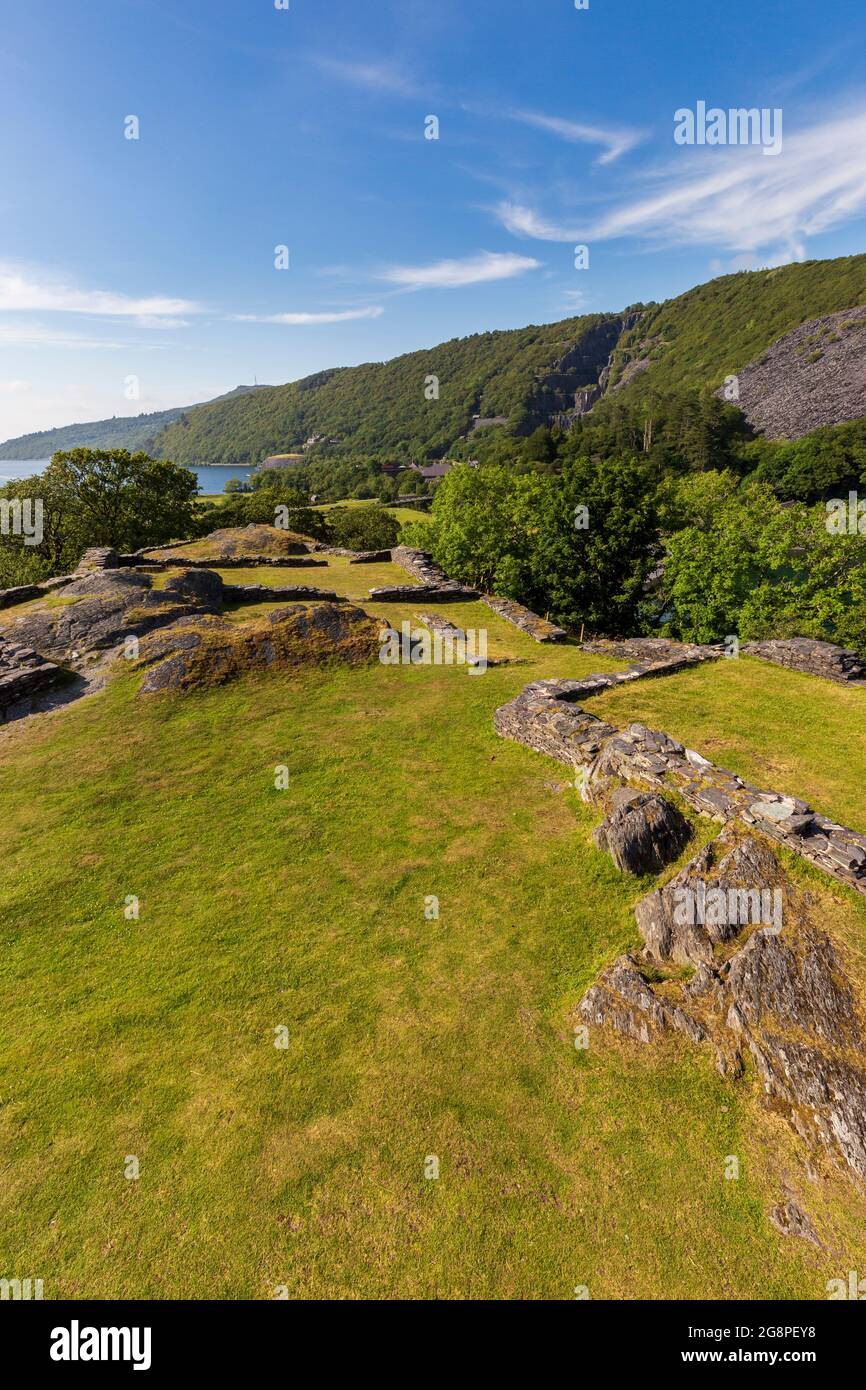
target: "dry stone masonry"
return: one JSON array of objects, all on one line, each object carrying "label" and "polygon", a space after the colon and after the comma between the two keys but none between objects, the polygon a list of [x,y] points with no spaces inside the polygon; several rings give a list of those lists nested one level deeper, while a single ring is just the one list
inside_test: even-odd
[{"label": "dry stone masonry", "polygon": [[742,648],[744,653],[791,669],[846,684],[866,684],[866,666],[855,651],[844,649],[830,643],[806,638],[781,639],[749,643]]},{"label": "dry stone masonry", "polygon": [[703,658],[672,658],[622,673],[594,675],[578,680],[553,680],[530,683],[514,700],[497,710],[493,719],[497,732],[580,770],[588,799],[619,781],[658,791],[673,791],[700,813],[727,824],[735,821],[752,826],[817,866],[832,877],[866,895],[866,834],[843,827],[798,799],[756,787],[665,735],[635,722],[622,731],[582,709],[577,702],[625,681],[670,673]]},{"label": "dry stone masonry", "polygon": [[26,709],[31,699],[67,678],[67,674],[64,669],[38,655],[34,649],[0,636],[0,720],[5,721]]},{"label": "dry stone masonry", "polygon": [[412,585],[402,585],[381,587],[370,590],[370,600],[380,602],[412,602],[416,601],[441,602],[474,601],[480,597],[479,591],[448,578],[427,552],[419,549],[397,546],[391,553],[391,559],[408,573],[416,582]]},{"label": "dry stone masonry", "polygon": [[484,594],[483,600],[492,611],[524,632],[539,643],[558,642],[564,641],[568,635],[563,629],[536,614],[529,609],[513,600]]},{"label": "dry stone masonry", "polygon": [[290,586],[244,585],[230,585],[224,584],[222,592],[224,601],[245,603],[258,602],[307,601],[314,600],[334,602],[340,602],[337,593],[303,585]]}]

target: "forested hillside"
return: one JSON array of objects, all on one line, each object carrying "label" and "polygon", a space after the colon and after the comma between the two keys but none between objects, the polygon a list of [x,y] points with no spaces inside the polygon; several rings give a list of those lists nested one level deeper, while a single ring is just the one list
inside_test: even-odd
[{"label": "forested hillside", "polygon": [[[445,455],[471,428],[473,416],[506,417],[508,434],[523,435],[574,406],[574,392],[594,384],[612,356],[607,393],[625,401],[719,386],[725,376],[752,361],[773,342],[808,319],[866,303],[866,255],[721,276],[666,302],[616,314],[598,314],[517,330],[478,334],[384,362],[326,371],[288,385],[260,390],[253,396],[198,407],[169,425],[156,441],[159,454],[182,463],[255,464],[268,454],[293,449],[314,433],[336,441],[331,451],[435,457]],[[440,397],[428,400],[436,377]]]},{"label": "forested hillside", "polygon": [[[260,391],[253,397],[199,408],[168,427],[157,443],[161,455],[182,463],[252,464],[270,454],[292,449],[314,433],[338,440],[336,448],[355,453],[395,452],[434,457],[446,453],[454,441],[472,427],[472,416],[506,416],[514,433],[526,429],[537,415],[536,393],[543,390],[543,380],[569,358],[564,373],[573,390],[595,382],[619,333],[619,315],[592,315],[524,329],[476,334],[386,362],[323,372],[285,386]],[[563,404],[559,389],[551,391],[551,408]]]},{"label": "forested hillside", "polygon": [[[50,430],[36,432],[10,439],[0,444],[0,459],[31,460],[48,458],[58,451],[82,447],[97,449],[122,448],[132,452],[140,451],[153,452],[157,437],[171,423],[183,417],[186,411],[201,408],[195,405],[126,417],[112,417],[104,420],[74,424]],[[241,395],[263,388],[240,386],[216,399],[220,401],[230,401]]]},{"label": "forested hillside", "polygon": [[671,300],[648,308],[634,327],[624,332],[617,346],[610,385],[632,396],[720,384],[726,375],[740,370],[778,339],[807,320],[866,303],[866,255],[829,260],[807,262],[767,270],[742,272],[708,281]]}]

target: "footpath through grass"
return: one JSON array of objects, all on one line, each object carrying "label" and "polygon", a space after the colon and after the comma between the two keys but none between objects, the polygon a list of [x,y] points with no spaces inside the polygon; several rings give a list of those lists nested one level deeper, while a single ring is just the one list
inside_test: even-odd
[{"label": "footpath through grass", "polygon": [[[648,886],[623,879],[589,841],[593,820],[558,765],[494,736],[492,711],[534,677],[597,670],[601,662],[572,648],[543,649],[497,626],[496,641],[532,663],[471,677],[462,668],[386,668],[256,676],[189,698],[138,699],[136,675],[124,671],[103,694],[1,733],[0,918],[0,1275],[44,1278],[46,1297],[270,1298],[284,1284],[292,1297],[570,1297],[584,1284],[595,1298],[825,1297],[825,1281],[866,1263],[863,1202],[829,1170],[805,1196],[832,1254],[777,1235],[766,1217],[784,1176],[798,1172],[786,1126],[759,1110],[751,1077],[736,1087],[715,1075],[709,1053],[674,1040],[656,1051],[596,1039],[588,1052],[575,1050],[570,1010],[600,969],[638,941],[631,908]],[[851,693],[804,681],[786,721],[772,714],[771,690],[787,699],[791,677],[745,661],[634,687],[605,699],[622,720],[641,716],[752,775],[808,795],[852,822],[866,767],[862,734],[822,761],[819,731],[847,729]],[[831,903],[852,944],[866,940],[864,907],[840,892]],[[740,1156],[741,1180],[724,1180],[726,1156]],[[481,615],[482,605],[455,605],[464,624]],[[288,789],[274,788],[276,766],[289,767]],[[138,921],[123,916],[130,896],[139,899]]]}]

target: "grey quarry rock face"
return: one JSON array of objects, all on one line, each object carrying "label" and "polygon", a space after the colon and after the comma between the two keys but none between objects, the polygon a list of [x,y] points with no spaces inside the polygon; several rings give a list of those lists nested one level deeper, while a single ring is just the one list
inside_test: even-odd
[{"label": "grey quarry rock face", "polygon": [[824,425],[832,425],[866,415],[866,306],[856,307],[805,322],[776,341],[757,361],[740,367],[737,373],[739,392],[738,404],[752,426],[770,438],[796,439]]},{"label": "grey quarry rock face", "polygon": [[629,792],[619,798],[611,813],[595,831],[595,842],[598,848],[608,852],[619,871],[640,875],[658,872],[682,852],[692,833],[688,822],[679,811],[662,797],[655,794]]}]

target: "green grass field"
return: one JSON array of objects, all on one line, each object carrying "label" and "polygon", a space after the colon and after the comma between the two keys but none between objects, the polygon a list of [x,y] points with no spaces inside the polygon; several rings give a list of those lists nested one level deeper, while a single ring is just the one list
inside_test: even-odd
[{"label": "green grass field", "polygon": [[[866,1203],[826,1164],[807,1196],[828,1251],[777,1235],[766,1217],[783,1177],[801,1172],[787,1126],[761,1108],[754,1077],[735,1085],[716,1076],[710,1055],[677,1039],[651,1050],[598,1038],[588,1052],[574,1049],[571,1009],[602,967],[638,941],[632,907],[648,886],[623,879],[590,842],[594,816],[567,786],[567,769],[494,735],[491,714],[532,678],[597,670],[605,663],[572,647],[539,647],[478,604],[439,609],[465,626],[488,626],[491,651],[527,660],[472,677],[462,668],[381,667],[258,676],[190,697],[137,698],[138,675],[124,669],[103,693],[0,733],[3,787],[0,990],[5,1042],[0,1057],[0,1274],[44,1279],[45,1297],[272,1298],[281,1286],[293,1297],[570,1298],[581,1284],[596,1298],[824,1298],[826,1279],[866,1264]],[[622,724],[636,717],[680,735],[719,762],[860,824],[866,758],[862,695],[743,659],[601,696],[591,707]],[[309,582],[357,596],[403,572],[336,561],[325,571],[254,570],[257,582]],[[807,874],[851,956],[864,965],[866,903]],[[743,1164],[739,1182],[723,1180],[729,1154]],[[367,607],[394,622],[418,610]],[[289,767],[288,789],[274,788],[276,766]],[[123,916],[127,897],[139,898],[139,920]],[[430,1157],[439,1158],[439,1179],[424,1178]],[[124,1177],[131,1156],[141,1164],[137,1181]],[[439,898],[439,920],[424,915],[430,897]]]}]

